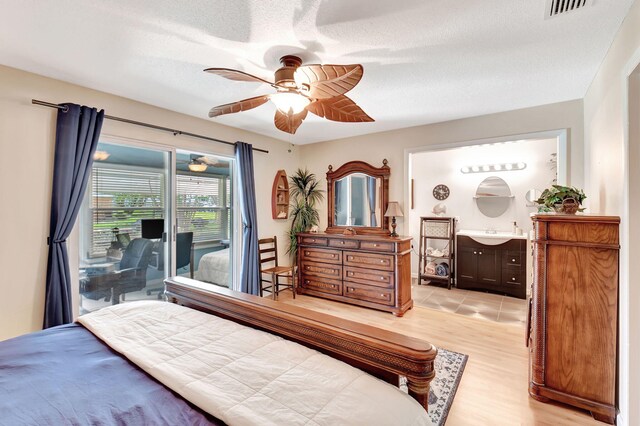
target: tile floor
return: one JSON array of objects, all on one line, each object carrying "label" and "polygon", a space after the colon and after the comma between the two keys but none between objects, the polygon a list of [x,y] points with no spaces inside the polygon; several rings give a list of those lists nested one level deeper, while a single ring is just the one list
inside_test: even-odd
[{"label": "tile floor", "polygon": [[527,301],[511,297],[477,291],[472,291],[453,288],[449,291],[445,288],[428,285],[419,285],[414,281],[412,288],[412,294],[415,305],[487,320],[516,325],[525,326],[527,311]]}]

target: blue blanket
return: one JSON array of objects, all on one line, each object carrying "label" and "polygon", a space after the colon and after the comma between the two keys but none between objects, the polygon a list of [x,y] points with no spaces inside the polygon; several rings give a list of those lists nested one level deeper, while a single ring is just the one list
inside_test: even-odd
[{"label": "blue blanket", "polygon": [[29,425],[201,425],[221,424],[195,408],[112,350],[82,326],[74,324],[62,326],[0,342],[0,425],[6,426]]}]

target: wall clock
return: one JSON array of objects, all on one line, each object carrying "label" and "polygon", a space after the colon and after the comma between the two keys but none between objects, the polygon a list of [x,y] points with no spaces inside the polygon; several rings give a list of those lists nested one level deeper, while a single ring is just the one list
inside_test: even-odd
[{"label": "wall clock", "polygon": [[450,190],[447,186],[443,184],[438,184],[440,185],[435,186],[433,190],[433,194],[434,198],[441,201],[446,199],[448,198],[450,194]]}]

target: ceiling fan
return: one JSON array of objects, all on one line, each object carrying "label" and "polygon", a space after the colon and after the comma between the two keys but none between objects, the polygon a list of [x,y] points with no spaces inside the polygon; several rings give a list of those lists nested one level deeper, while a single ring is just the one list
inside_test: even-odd
[{"label": "ceiling fan", "polygon": [[263,95],[214,107],[209,112],[209,117],[216,117],[221,115],[240,112],[255,108],[271,100],[277,107],[274,121],[277,128],[282,131],[294,134],[309,112],[332,121],[347,122],[374,122],[358,105],[345,95],[359,83],[363,74],[363,68],[361,64],[345,65],[302,65],[302,61],[298,56],[288,55],[280,58],[281,67],[275,73],[274,83],[242,71],[225,68],[209,68],[204,71],[235,81],[259,82],[268,84],[276,89],[276,93]]},{"label": "ceiling fan", "polygon": [[205,156],[196,155],[191,153],[189,161],[185,160],[177,160],[176,163],[186,164],[189,170],[193,172],[202,172],[206,171],[208,167],[223,168],[229,168],[229,162],[216,160],[210,158]]}]

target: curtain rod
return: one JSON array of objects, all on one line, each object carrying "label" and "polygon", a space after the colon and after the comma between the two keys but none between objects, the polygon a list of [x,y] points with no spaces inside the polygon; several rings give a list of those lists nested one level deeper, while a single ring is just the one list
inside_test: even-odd
[{"label": "curtain rod", "polygon": [[[105,114],[104,118],[114,121],[122,122],[139,126],[173,133],[174,135],[183,135],[206,140],[229,145],[235,146],[236,143],[201,135],[183,131],[151,124]],[[32,104],[55,108],[67,113],[68,108],[65,106],[43,101],[32,99]],[[258,152],[269,153],[268,150],[252,147],[253,150]]]}]

